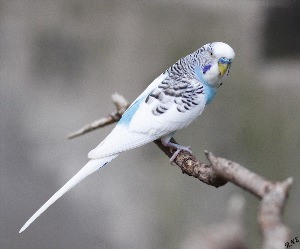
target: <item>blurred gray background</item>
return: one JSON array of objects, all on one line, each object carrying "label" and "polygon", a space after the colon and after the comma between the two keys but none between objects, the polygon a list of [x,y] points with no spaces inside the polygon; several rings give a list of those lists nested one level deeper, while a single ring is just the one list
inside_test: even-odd
[{"label": "blurred gray background", "polygon": [[2,249],[28,248],[33,249],[63,248],[148,249],[181,248],[189,234],[210,224],[221,222],[225,218],[227,201],[233,194],[240,193],[246,198],[246,217],[247,241],[254,249],[259,247],[261,239],[256,217],[259,201],[247,193],[230,184],[218,189],[206,185],[191,177],[182,174],[178,167],[170,166],[168,158],[153,144],[125,153],[99,172],[91,176],[52,206],[23,233],[19,235],[18,231],[27,219],[59,188],[86,163],[88,151],[93,148],[106,136],[113,126],[107,127],[71,141],[66,139],[66,135],[84,125],[105,115],[114,110],[111,100],[111,93],[119,92],[131,101],[161,73],[181,57],[187,55],[206,43],[214,41],[225,41],[236,50],[236,59],[232,67],[230,76],[221,88],[214,102],[208,106],[202,116],[187,129],[177,133],[176,138],[182,145],[191,145],[194,153],[202,160],[206,160],[203,151],[207,149],[220,156],[236,161],[269,179],[282,180],[290,176],[295,179],[283,220],[293,229],[292,236],[299,236],[300,228],[299,205],[300,174],[299,161],[300,86],[299,82],[300,56],[299,1],[224,0],[216,1],[194,1],[184,0],[149,1],[43,0],[1,0],[0,5],[0,100],[1,104],[0,245]]}]

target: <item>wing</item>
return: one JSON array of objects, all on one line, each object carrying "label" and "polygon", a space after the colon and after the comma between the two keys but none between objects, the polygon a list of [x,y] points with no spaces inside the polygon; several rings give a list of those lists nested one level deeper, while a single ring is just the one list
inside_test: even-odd
[{"label": "wing", "polygon": [[125,112],[122,116],[122,118],[111,132],[96,148],[92,150],[87,154],[90,159],[96,159],[117,154],[126,150],[132,149],[155,140],[160,137],[150,135],[146,133],[142,133],[130,132],[128,129],[128,125],[132,117],[137,110],[141,102],[143,102],[145,99],[168,75],[167,73],[163,73],[152,82],[137,98],[130,106]]},{"label": "wing", "polygon": [[168,76],[168,75],[167,71],[156,78],[145,90],[136,98],[123,115],[124,116],[127,111],[139,101],[142,99],[145,99],[153,90],[157,88],[159,84],[165,80]]},{"label": "wing", "polygon": [[204,93],[204,86],[197,80],[185,78],[173,79],[166,72],[160,76],[154,81],[149,86],[133,103],[126,111],[117,125],[109,135],[93,150],[88,154],[89,158],[95,159],[112,155],[141,146],[189,125],[192,121],[202,113],[206,103],[206,99]]},{"label": "wing", "polygon": [[204,86],[198,80],[183,77],[173,79],[168,76],[157,85],[148,95],[148,96],[137,102],[138,107],[132,116],[128,125],[129,132],[144,133],[160,137],[185,127],[190,124],[193,120],[201,114],[206,104],[206,98],[204,94]]}]

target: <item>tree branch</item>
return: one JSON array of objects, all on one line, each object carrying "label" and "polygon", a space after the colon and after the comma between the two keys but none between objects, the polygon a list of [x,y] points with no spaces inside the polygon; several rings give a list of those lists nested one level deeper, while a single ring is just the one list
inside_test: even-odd
[{"label": "tree branch", "polygon": [[282,182],[277,182],[272,185],[264,195],[261,202],[258,218],[263,235],[264,239],[263,245],[263,249],[276,249],[282,248],[283,245],[291,239],[290,234],[290,229],[282,223],[281,218],[286,201],[287,200],[288,192],[293,182],[293,178],[289,178]]},{"label": "tree branch", "polygon": [[[185,151],[181,151],[173,162],[181,169],[182,173],[192,176],[209,185],[216,187],[222,186],[228,182],[235,184],[259,198],[261,202],[258,218],[261,230],[264,238],[263,249],[282,249],[286,242],[290,240],[290,229],[284,225],[281,220],[282,212],[287,200],[288,193],[293,181],[291,177],[282,182],[272,182],[267,180],[237,163],[220,157],[216,157],[210,152],[205,151],[206,156],[210,163],[208,164],[201,162],[193,155]],[[119,121],[122,115],[129,105],[123,96],[115,93],[112,98],[117,110],[109,114],[108,116],[95,121],[85,126],[79,130],[69,135],[69,139],[82,135],[94,130]],[[159,139],[153,142],[170,158],[175,151],[163,145]],[[172,143],[176,143],[175,139],[171,139]]]},{"label": "tree branch", "polygon": [[91,123],[86,125],[80,129],[72,133],[67,136],[68,139],[72,139],[90,132],[94,130],[114,123],[120,120],[120,119],[122,115],[129,106],[129,105],[125,98],[117,93],[116,93],[112,95],[112,100],[117,110],[114,112],[110,113],[107,117],[101,118]]}]

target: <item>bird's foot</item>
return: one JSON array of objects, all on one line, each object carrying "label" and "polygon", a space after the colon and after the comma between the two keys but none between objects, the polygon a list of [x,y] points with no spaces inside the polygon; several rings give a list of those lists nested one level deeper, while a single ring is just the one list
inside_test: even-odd
[{"label": "bird's foot", "polygon": [[169,147],[173,149],[177,149],[176,150],[170,159],[171,164],[173,163],[175,159],[181,151],[186,151],[190,153],[191,154],[192,154],[191,147],[189,146],[183,146],[173,143],[170,142],[166,145]]},{"label": "bird's foot", "polygon": [[162,137],[161,140],[162,144],[166,147],[168,147],[176,150],[172,156],[171,156],[170,160],[171,164],[172,164],[178,155],[181,151],[186,151],[192,154],[191,147],[189,146],[184,146],[174,143],[170,141],[172,138],[175,132],[174,132]]}]

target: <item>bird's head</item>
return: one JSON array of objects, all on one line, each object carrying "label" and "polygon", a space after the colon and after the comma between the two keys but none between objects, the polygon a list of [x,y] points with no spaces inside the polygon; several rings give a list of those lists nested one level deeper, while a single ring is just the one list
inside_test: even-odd
[{"label": "bird's head", "polygon": [[205,82],[211,86],[218,87],[222,84],[224,79],[228,76],[231,64],[235,56],[234,50],[230,46],[225,43],[221,42],[215,42],[204,45],[200,49],[201,53],[205,59],[202,63],[200,72]]}]

